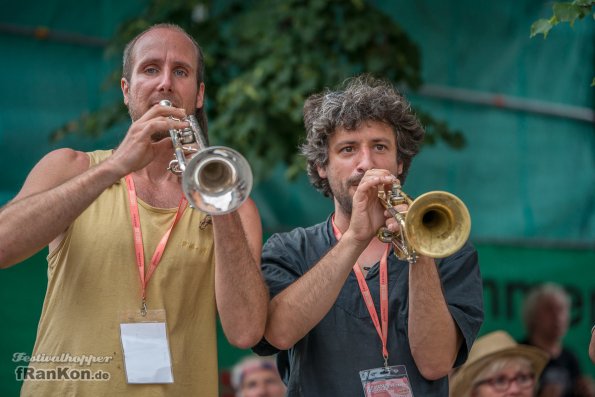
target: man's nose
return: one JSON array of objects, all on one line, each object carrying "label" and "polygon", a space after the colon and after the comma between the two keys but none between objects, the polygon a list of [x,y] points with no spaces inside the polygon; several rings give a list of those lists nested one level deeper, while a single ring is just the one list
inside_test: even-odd
[{"label": "man's nose", "polygon": [[158,87],[159,91],[171,91],[172,89],[172,76],[170,72],[166,70],[159,77],[161,78],[160,79]]},{"label": "man's nose", "polygon": [[365,173],[368,170],[374,168],[374,160],[373,162],[372,152],[367,148],[363,148],[365,149],[360,150],[358,158],[357,167],[357,171],[361,173]]}]

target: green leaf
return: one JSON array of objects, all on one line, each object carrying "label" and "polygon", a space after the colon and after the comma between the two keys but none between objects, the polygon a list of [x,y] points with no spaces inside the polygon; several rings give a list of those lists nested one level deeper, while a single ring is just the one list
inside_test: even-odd
[{"label": "green leaf", "polygon": [[572,27],[576,19],[584,16],[582,13],[582,7],[571,3],[554,3],[552,7],[554,16],[561,22],[569,22]]},{"label": "green leaf", "polygon": [[537,35],[539,34],[543,34],[544,38],[544,39],[548,36],[547,35],[552,28],[553,26],[549,20],[545,19],[540,19],[536,21],[531,25],[531,32],[530,37],[532,38]]}]

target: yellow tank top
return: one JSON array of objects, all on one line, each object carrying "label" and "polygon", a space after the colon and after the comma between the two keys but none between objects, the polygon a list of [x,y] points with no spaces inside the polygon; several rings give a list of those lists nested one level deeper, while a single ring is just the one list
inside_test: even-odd
[{"label": "yellow tank top", "polygon": [[[48,255],[48,285],[32,357],[38,361],[28,364],[36,369],[65,367],[90,370],[94,374],[100,371],[109,374],[109,380],[25,380],[20,394],[26,396],[189,396],[214,397],[218,395],[218,384],[216,338],[216,309],[214,289],[214,259],[212,226],[199,227],[206,214],[188,208],[172,232],[159,265],[148,284],[147,291],[147,304],[149,309],[165,309],[174,379],[174,383],[165,385],[127,385],[125,376],[119,329],[119,312],[126,310],[138,310],[140,302],[140,282],[136,263],[126,184],[122,179],[103,192],[71,225],[59,246]],[[162,209],[153,207],[138,199],[146,267],[159,241],[173,221],[177,209]],[[111,151],[98,151],[89,153],[92,167],[110,156]],[[80,365],[68,361],[82,360],[85,356],[92,360],[104,360],[90,365]]]}]

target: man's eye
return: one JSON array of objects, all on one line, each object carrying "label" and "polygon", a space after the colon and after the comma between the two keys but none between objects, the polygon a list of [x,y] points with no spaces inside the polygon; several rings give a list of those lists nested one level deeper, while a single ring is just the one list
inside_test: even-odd
[{"label": "man's eye", "polygon": [[381,151],[385,150],[386,148],[386,146],[381,144],[377,144],[376,146],[376,150]]},{"label": "man's eye", "polygon": [[176,71],[174,72],[176,76],[183,77],[185,77],[189,74],[184,70],[180,69],[176,69],[178,70],[174,70]]},{"label": "man's eye", "polygon": [[341,151],[342,152],[350,153],[353,152],[353,147],[349,146],[342,148]]},{"label": "man's eye", "polygon": [[145,73],[150,74],[154,74],[158,72],[158,69],[153,67],[149,67],[145,68]]}]

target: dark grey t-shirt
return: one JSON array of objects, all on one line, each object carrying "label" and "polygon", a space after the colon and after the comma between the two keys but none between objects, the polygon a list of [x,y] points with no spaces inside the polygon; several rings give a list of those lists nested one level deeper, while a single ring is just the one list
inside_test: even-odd
[{"label": "dark grey t-shirt", "polygon": [[[320,323],[290,349],[279,353],[278,362],[281,375],[288,386],[288,396],[317,397],[343,396],[364,396],[359,374],[360,370],[382,367],[383,363],[381,342],[361,295],[355,274],[351,272],[334,305]],[[298,228],[288,233],[276,234],[270,237],[263,248],[262,259],[262,270],[272,297],[279,293],[313,267],[336,243],[329,216],[326,222],[307,228]],[[458,354],[455,366],[459,366],[465,361],[483,320],[482,286],[476,251],[468,242],[459,252],[445,259],[437,260],[439,272],[449,309],[464,337],[464,342]],[[448,382],[446,377],[436,381],[428,381],[423,378],[415,366],[408,343],[408,262],[397,260],[391,253],[388,264],[389,278],[389,326],[388,335],[389,365],[405,365],[409,376],[415,397],[448,396]],[[367,273],[366,279],[378,313],[379,309],[379,263]],[[279,352],[264,340],[253,349],[256,353],[266,355]]]}]

